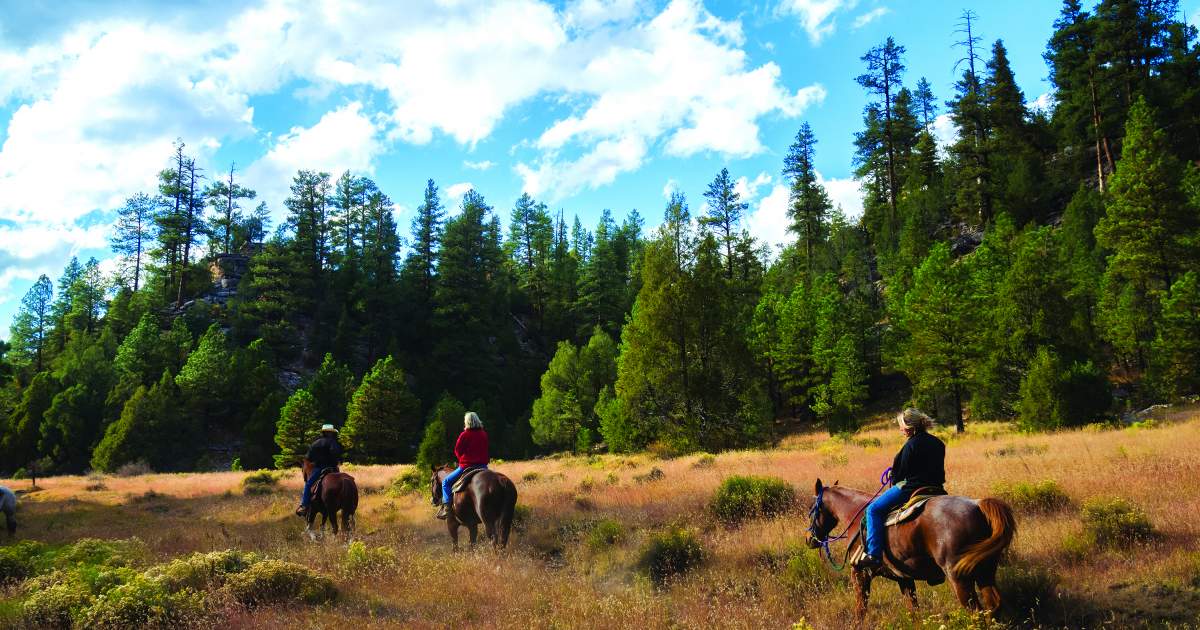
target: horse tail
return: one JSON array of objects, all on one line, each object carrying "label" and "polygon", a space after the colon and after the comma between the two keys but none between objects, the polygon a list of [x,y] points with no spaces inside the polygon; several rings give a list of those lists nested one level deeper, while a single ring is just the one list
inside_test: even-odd
[{"label": "horse tail", "polygon": [[985,498],[978,501],[978,507],[986,519],[991,530],[989,537],[966,548],[952,569],[953,576],[961,578],[971,575],[980,564],[997,556],[1009,546],[1016,532],[1016,523],[1011,509],[1005,502],[992,498]]},{"label": "horse tail", "polygon": [[353,516],[357,510],[359,499],[359,493],[355,479],[349,475],[345,475],[343,479],[344,481],[343,485],[346,495],[342,503],[342,508],[344,513]]},{"label": "horse tail", "polygon": [[507,545],[512,525],[514,518],[517,499],[517,491],[515,485],[508,477],[501,475],[499,478],[499,484],[505,492],[505,499],[503,503],[500,517],[499,538],[499,546],[503,548]]}]

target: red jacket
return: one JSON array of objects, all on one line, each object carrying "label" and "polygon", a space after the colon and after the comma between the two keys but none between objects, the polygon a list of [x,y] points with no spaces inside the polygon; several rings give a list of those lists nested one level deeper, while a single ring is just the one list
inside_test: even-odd
[{"label": "red jacket", "polygon": [[460,467],[484,465],[489,464],[488,445],[488,435],[483,429],[468,429],[463,431],[457,439],[454,451]]}]

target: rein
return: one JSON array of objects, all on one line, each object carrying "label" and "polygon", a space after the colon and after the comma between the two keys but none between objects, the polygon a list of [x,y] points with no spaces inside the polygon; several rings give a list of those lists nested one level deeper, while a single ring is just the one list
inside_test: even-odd
[{"label": "rein", "polygon": [[[882,473],[880,479],[880,486],[868,501],[864,503],[847,523],[842,533],[836,536],[827,535],[823,538],[818,539],[817,532],[817,520],[822,504],[825,487],[819,489],[810,512],[810,525],[808,529],[810,534],[824,552],[825,556],[832,567],[837,571],[843,570],[846,565],[846,557],[840,566],[835,562],[830,547],[831,543],[846,538],[849,531],[868,505],[881,493],[888,483],[892,468],[888,467]],[[846,554],[847,558],[850,550],[847,546]]]}]

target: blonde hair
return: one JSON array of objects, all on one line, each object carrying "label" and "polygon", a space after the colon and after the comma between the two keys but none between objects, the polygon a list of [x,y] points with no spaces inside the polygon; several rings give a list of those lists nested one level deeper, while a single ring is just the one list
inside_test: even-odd
[{"label": "blonde hair", "polygon": [[478,416],[474,411],[465,412],[464,419],[464,429],[483,429],[483,424]]},{"label": "blonde hair", "polygon": [[933,428],[934,424],[933,419],[926,414],[915,408],[909,407],[896,416],[897,423],[901,428],[912,429],[922,431],[927,431]]}]

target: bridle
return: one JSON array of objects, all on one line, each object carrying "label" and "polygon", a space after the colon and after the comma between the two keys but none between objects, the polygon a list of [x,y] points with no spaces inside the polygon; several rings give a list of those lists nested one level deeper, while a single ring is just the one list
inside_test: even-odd
[{"label": "bridle", "polygon": [[[810,536],[810,540],[823,550],[825,556],[835,570],[840,571],[845,567],[846,561],[845,557],[840,567],[835,561],[830,548],[831,543],[847,538],[847,534],[866,508],[879,495],[890,480],[891,467],[887,467],[881,475],[879,488],[874,494],[854,515],[847,523],[841,534],[834,536],[829,535],[836,524],[824,535],[818,533],[818,526],[817,522],[822,510],[825,485],[819,488],[812,506],[809,511],[810,519],[810,524],[807,530]],[[849,546],[846,551],[846,557],[849,553]]]}]

